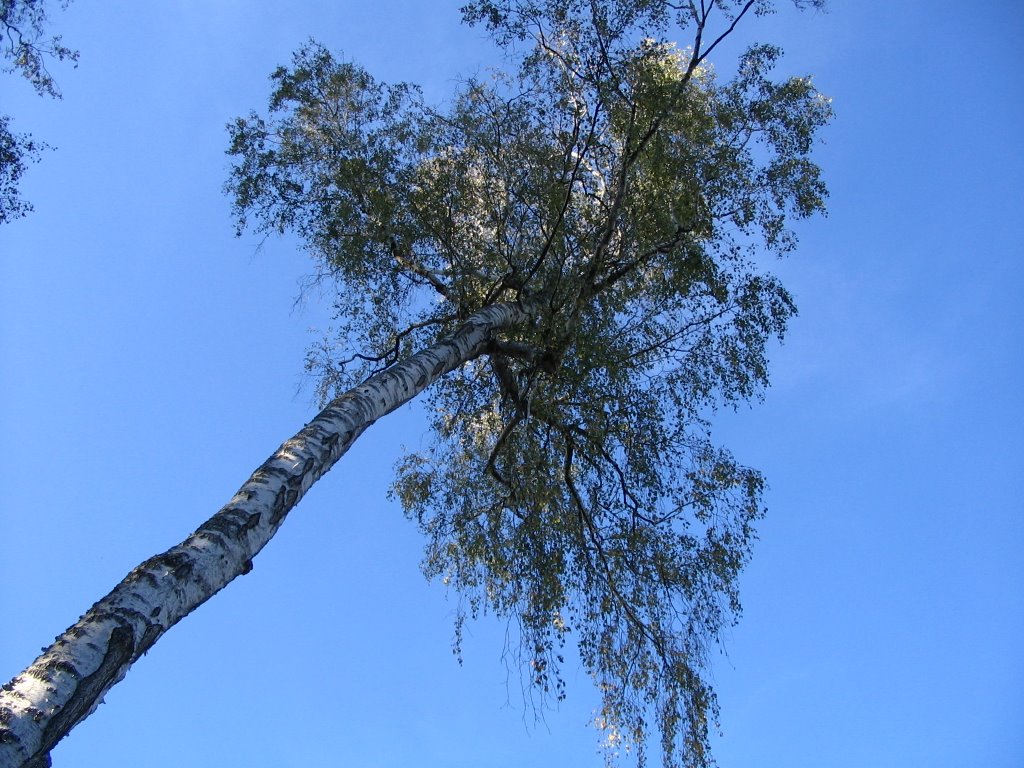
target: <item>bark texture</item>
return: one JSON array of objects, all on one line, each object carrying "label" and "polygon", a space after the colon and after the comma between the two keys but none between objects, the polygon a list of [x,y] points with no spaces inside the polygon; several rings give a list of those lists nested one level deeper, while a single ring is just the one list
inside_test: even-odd
[{"label": "bark texture", "polygon": [[261,465],[225,506],[180,544],[141,563],[39,656],[33,664],[0,688],[0,768],[18,768],[50,765],[49,751],[77,724],[94,711],[105,694],[166,631],[238,576],[250,572],[252,558],[270,541],[288,513],[314,483],[331,468],[370,424],[415,397],[435,380],[483,353],[494,332],[530,318],[530,305],[511,303],[489,306],[472,315],[456,333],[381,372],[329,403],[317,416]]}]

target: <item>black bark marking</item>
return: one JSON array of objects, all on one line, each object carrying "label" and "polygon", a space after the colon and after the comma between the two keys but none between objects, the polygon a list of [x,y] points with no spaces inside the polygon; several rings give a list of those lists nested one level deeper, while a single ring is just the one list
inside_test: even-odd
[{"label": "black bark marking", "polygon": [[227,542],[222,532],[217,532],[211,529],[205,524],[197,530],[194,535],[199,538],[209,541],[223,549],[227,549]]},{"label": "black bark marking", "polygon": [[48,759],[48,753],[73,726],[83,719],[103,694],[115,681],[121,669],[132,661],[135,645],[132,630],[125,626],[117,626],[111,631],[107,644],[106,652],[99,666],[92,674],[80,679],[71,698],[48,722],[43,732],[40,747],[29,760],[39,761],[44,758]]},{"label": "black bark marking", "polygon": [[50,683],[54,682],[48,675],[45,669],[41,669],[36,667],[33,667],[27,670],[26,674],[33,678],[42,682]]},{"label": "black bark marking", "polygon": [[153,586],[158,578],[156,574],[162,571],[170,571],[176,580],[181,581],[188,578],[194,568],[190,556],[183,552],[172,550],[152,557],[145,561],[134,569],[127,579],[134,582],[144,579]]},{"label": "black bark marking", "polygon": [[283,486],[277,491],[272,505],[270,523],[275,526],[283,519],[287,512],[286,500],[287,488]]},{"label": "black bark marking", "polygon": [[140,570],[133,573],[130,577],[131,581],[136,582],[144,580],[152,588],[157,588],[159,583],[158,579],[150,572],[146,570]]},{"label": "black bark marking", "polygon": [[202,536],[208,536],[222,546],[225,546],[224,539],[229,538],[235,538],[239,527],[237,522],[227,517],[218,514],[206,521],[197,529],[196,534]]},{"label": "black bark marking", "polygon": [[250,513],[232,504],[228,504],[219,511],[216,516],[226,519],[230,519],[237,522],[246,519]]},{"label": "black bark marking", "polygon": [[[111,615],[115,616],[119,624],[123,626],[128,625],[142,625],[149,626],[148,618],[141,612],[135,609],[123,606],[118,606],[115,611],[111,612]],[[138,597],[136,594],[132,596]]]},{"label": "black bark marking", "polygon": [[261,519],[261,513],[253,513],[248,515],[244,523],[240,527],[238,532],[240,536],[257,527]]},{"label": "black bark marking", "polygon": [[343,410],[335,406],[333,406],[325,409],[319,414],[318,419],[326,419],[332,421],[339,421],[343,416]]},{"label": "black bark marking", "polygon": [[259,524],[260,513],[249,513],[242,509],[232,506],[227,506],[200,526],[194,534],[212,541],[222,548],[228,548],[227,539],[237,539]]},{"label": "black bark marking", "polygon": [[160,564],[172,572],[176,580],[183,581],[187,579],[192,573],[194,566],[193,562],[190,556],[183,552],[178,552],[171,550],[158,557]]},{"label": "black bark marking", "polygon": [[270,459],[255,471],[250,481],[265,485],[270,484],[272,478],[285,479],[289,476],[286,469],[276,464],[278,460],[276,456]]},{"label": "black bark marking", "polygon": [[[164,629],[158,624],[153,623],[148,625],[139,643],[132,661],[136,660],[146,653],[163,633]],[[159,607],[155,610],[159,613]]]},{"label": "black bark marking", "polygon": [[322,441],[324,448],[330,453],[332,454],[338,444],[340,436],[337,432],[332,432]]},{"label": "black bark marking", "polygon": [[306,476],[316,463],[313,457],[308,457],[302,466],[297,472],[290,475],[286,481],[286,486],[290,489],[301,489],[302,484]]},{"label": "black bark marking", "polygon": [[76,680],[81,680],[82,676],[75,666],[69,661],[65,659],[49,659],[45,666],[48,672],[59,671],[70,675]]}]

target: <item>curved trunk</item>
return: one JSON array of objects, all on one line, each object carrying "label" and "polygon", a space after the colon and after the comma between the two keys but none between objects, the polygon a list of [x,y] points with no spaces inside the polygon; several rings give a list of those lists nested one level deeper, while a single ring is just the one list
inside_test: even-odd
[{"label": "curved trunk", "polygon": [[318,415],[260,466],[225,506],[181,543],[139,565],[42,653],[33,664],[0,689],[0,768],[49,765],[49,750],[79,722],[93,712],[104,695],[166,631],[238,576],[250,572],[252,558],[270,541],[288,513],[316,481],[330,469],[368,425],[415,397],[436,379],[482,354],[493,332],[530,318],[529,306],[502,303],[478,311],[452,336],[381,372],[331,402]]}]

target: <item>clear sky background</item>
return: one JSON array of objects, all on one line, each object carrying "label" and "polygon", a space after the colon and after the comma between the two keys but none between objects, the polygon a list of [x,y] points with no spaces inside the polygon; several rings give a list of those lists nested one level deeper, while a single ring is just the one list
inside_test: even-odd
[{"label": "clear sky background", "polygon": [[[802,309],[786,342],[773,353],[774,384],[763,403],[720,417],[718,433],[742,461],[765,470],[771,485],[759,546],[743,581],[745,613],[715,664],[724,735],[714,741],[722,768],[1024,766],[1024,365],[1024,85],[1024,6],[1014,0],[834,0],[829,14],[788,12],[746,24],[741,37],[782,43],[787,73],[810,73],[834,101],[837,118],[818,154],[832,189],[830,216],[801,227],[801,249],[778,267]],[[267,100],[269,72],[311,35],[387,80],[419,81],[434,100],[451,92],[455,78],[498,61],[479,31],[460,27],[456,2],[76,1],[53,22],[82,58],[78,69],[54,65],[64,101],[42,100],[13,75],[0,78],[0,110],[56,149],[30,170],[22,189],[37,211],[0,231],[0,677],[7,681],[141,560],[176,543],[225,503],[256,466],[315,413],[312,388],[301,374],[304,351],[326,319],[316,296],[294,305],[308,261],[292,240],[234,239],[223,184],[227,174],[225,123]],[[501,768],[600,764],[590,718],[597,699],[584,673],[570,667],[568,700],[539,725],[524,711],[518,676],[502,663],[505,625],[487,620],[470,626],[462,668],[450,653],[454,598],[419,575],[420,536],[384,494],[402,446],[419,447],[426,427],[415,405],[376,424],[294,512],[253,569],[167,634],[53,754],[55,766],[392,766]]]}]

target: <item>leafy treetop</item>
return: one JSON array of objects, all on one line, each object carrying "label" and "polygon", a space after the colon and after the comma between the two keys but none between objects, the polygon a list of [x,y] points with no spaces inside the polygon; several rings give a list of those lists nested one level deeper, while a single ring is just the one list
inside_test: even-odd
[{"label": "leafy treetop", "polygon": [[[717,704],[706,677],[709,650],[738,612],[737,574],[748,559],[762,507],[763,478],[710,440],[710,410],[757,396],[767,383],[767,344],[782,335],[795,308],[787,291],[761,265],[762,252],[786,253],[796,245],[787,221],[824,211],[825,188],[810,153],[831,108],[807,77],[771,80],[779,49],[757,45],[742,55],[736,75],[722,83],[706,58],[744,15],[770,11],[770,2],[668,2],[664,0],[479,0],[462,8],[465,22],[483,25],[516,62],[514,70],[466,80],[443,108],[427,105],[414,85],[386,85],[312,41],[272,75],[273,91],[266,116],[253,113],[229,125],[234,165],[228,185],[241,229],[297,233],[313,255],[321,277],[335,284],[338,333],[311,352],[324,397],[451,331],[482,306],[517,301],[532,308],[535,321],[495,334],[486,354],[446,377],[430,393],[434,443],[400,461],[393,493],[428,536],[424,568],[463,595],[460,619],[490,610],[517,623],[522,644],[515,652],[540,699],[563,697],[563,647],[572,638],[603,699],[596,720],[611,755],[630,749],[643,764],[648,737],[658,733],[666,765],[705,765]],[[688,30],[691,46],[680,49],[669,36]]]}]

